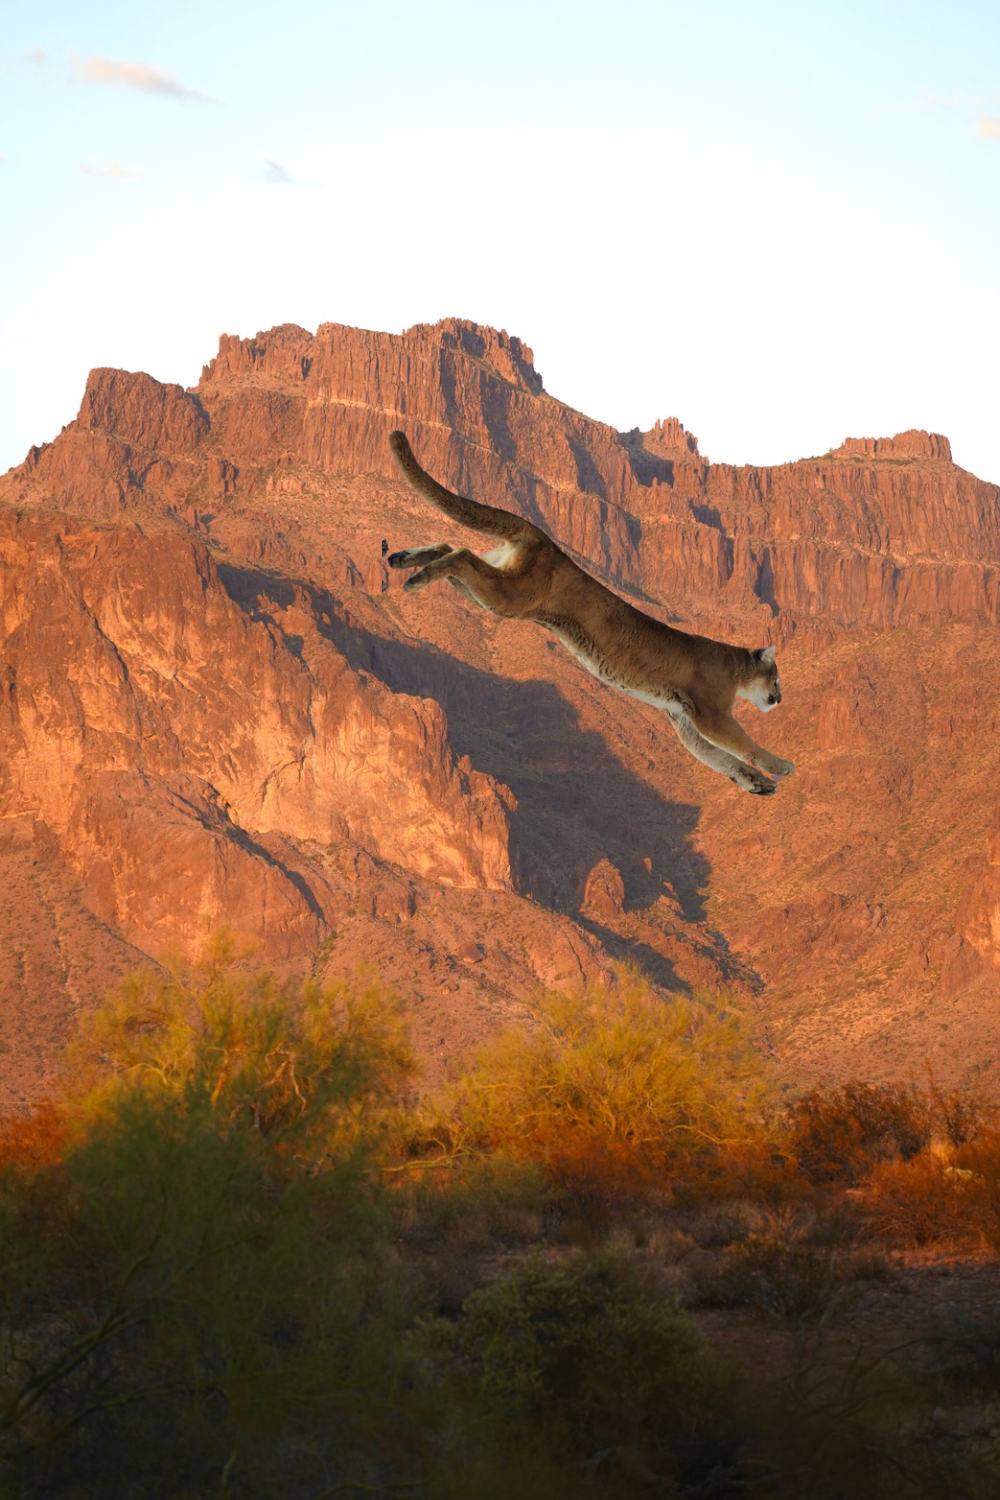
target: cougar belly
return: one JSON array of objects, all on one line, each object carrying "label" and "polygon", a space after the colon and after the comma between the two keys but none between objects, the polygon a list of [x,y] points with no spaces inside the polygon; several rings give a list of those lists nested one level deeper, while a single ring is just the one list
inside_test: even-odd
[{"label": "cougar belly", "polygon": [[628,679],[625,673],[608,661],[592,641],[580,637],[554,625],[549,625],[552,631],[583,668],[604,684],[615,688],[632,697],[661,709],[679,708],[675,695],[666,690],[644,685]]}]

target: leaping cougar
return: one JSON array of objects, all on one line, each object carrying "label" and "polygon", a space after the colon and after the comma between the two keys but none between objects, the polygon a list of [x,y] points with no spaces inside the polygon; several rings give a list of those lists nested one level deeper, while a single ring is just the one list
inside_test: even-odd
[{"label": "leaping cougar", "polygon": [[792,773],[794,766],[757,745],[732,716],[735,697],[745,697],[766,713],[782,701],[773,647],[752,650],[681,632],[644,614],[588,575],[537,527],[508,511],[478,503],[447,490],[419,466],[403,433],[396,431],[389,439],[398,464],[409,484],[455,522],[503,540],[482,556],[444,542],[390,553],[389,567],[418,570],[403,586],[411,592],[444,578],[481,606],[500,616],[536,621],[555,634],[585,668],[603,682],[664,710],[682,744],[693,756],[746,791],[761,795],[774,793],[777,779]]}]

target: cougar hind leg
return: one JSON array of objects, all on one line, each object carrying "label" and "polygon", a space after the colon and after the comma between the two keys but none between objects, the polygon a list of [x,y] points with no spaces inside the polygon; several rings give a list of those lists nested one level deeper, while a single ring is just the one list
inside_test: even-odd
[{"label": "cougar hind leg", "polygon": [[386,560],[388,566],[400,569],[416,568],[440,559],[450,554],[454,550],[450,543],[441,543],[398,551],[389,555]]},{"label": "cougar hind leg", "polygon": [[[423,569],[424,566],[454,555],[455,550],[448,542],[403,550],[389,555],[386,559],[388,566],[398,569]],[[481,602],[462,580],[456,577],[446,577],[449,583],[472,602],[481,606]],[[412,583],[419,588],[423,583],[414,581],[422,576],[418,573],[414,579],[407,580],[404,589],[408,589]]]},{"label": "cougar hind leg", "polygon": [[499,569],[468,549],[462,548],[450,552],[442,558],[428,563],[405,581],[404,590],[409,592],[421,589],[438,580],[447,580],[480,605],[495,614],[513,617],[522,612],[520,607],[522,595],[518,579],[512,577],[508,571]]}]

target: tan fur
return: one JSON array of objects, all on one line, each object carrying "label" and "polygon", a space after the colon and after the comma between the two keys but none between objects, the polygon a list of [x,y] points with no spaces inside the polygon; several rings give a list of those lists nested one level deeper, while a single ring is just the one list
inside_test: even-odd
[{"label": "tan fur", "polygon": [[747,697],[765,711],[781,699],[772,647],[758,652],[681,632],[642,613],[584,572],[538,528],[512,513],[458,496],[438,483],[419,466],[403,433],[395,431],[389,439],[399,466],[410,484],[454,521],[504,540],[484,556],[443,543],[392,553],[386,561],[395,568],[420,568],[403,586],[412,591],[444,578],[481,606],[498,615],[534,621],[553,632],[585,668],[607,684],[665,710],[682,744],[691,754],[744,789],[761,795],[775,791],[775,780],[792,772],[793,765],[761,748],[744,731],[732,714],[736,696]]}]

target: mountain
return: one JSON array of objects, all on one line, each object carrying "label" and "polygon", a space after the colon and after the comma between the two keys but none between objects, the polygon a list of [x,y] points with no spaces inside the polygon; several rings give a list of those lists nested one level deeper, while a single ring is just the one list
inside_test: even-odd
[{"label": "mountain", "polygon": [[[942,1082],[999,1075],[1000,857],[997,718],[1000,490],[955,467],[946,438],[922,432],[848,440],[827,454],[768,469],[711,464],[676,418],[621,434],[547,395],[528,347],[506,333],[448,319],[395,336],[326,324],[313,335],[287,324],[249,340],[226,336],[193,390],[114,369],[92,371],[77,418],[0,480],[0,1100],[21,1101],[45,1089],[59,1041],[109,978],[172,947],[193,952],[220,920],[256,938],[266,961],[332,978],[370,960],[405,995],[432,1078],[469,1042],[527,1011],[533,987],[599,977],[622,957],[638,963],[661,991],[703,994],[744,1011],[787,1079],[908,1076],[930,1061]],[[381,551],[446,538],[443,519],[400,481],[386,439],[401,426],[423,464],[448,486],[526,514],[607,584],[656,616],[714,637],[779,648],[784,703],[749,731],[797,767],[773,799],[750,799],[685,755],[661,713],[598,685],[541,629],[487,616],[446,586],[408,596]]]}]

